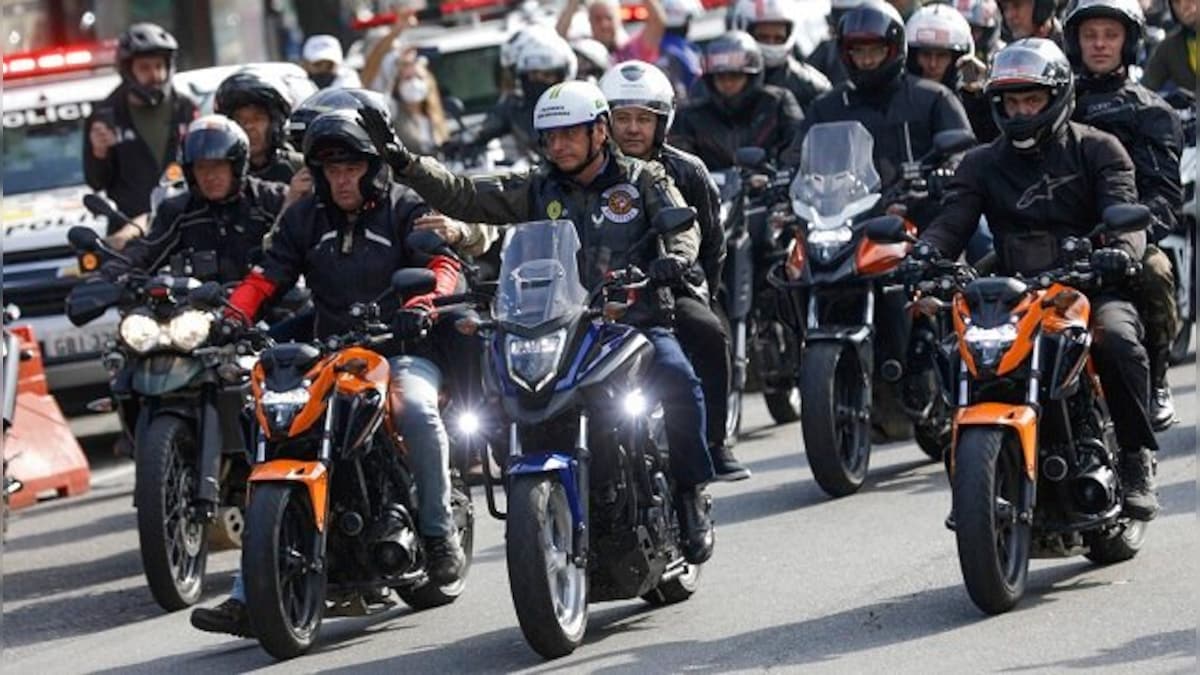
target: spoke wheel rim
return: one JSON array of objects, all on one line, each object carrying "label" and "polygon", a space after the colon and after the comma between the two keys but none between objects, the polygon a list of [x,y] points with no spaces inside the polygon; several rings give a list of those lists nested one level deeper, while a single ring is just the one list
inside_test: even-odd
[{"label": "spoke wheel rim", "polygon": [[205,527],[191,516],[190,507],[196,488],[196,474],[192,467],[185,463],[179,444],[173,444],[170,450],[164,488],[165,499],[164,520],[170,569],[177,586],[182,588],[194,583],[199,575],[205,532]]}]

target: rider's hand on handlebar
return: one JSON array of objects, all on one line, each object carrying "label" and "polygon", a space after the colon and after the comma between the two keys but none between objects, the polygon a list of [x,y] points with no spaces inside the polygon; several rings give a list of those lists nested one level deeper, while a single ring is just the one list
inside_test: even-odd
[{"label": "rider's hand on handlebar", "polygon": [[414,339],[423,337],[432,325],[430,314],[425,308],[418,306],[401,310],[396,314],[392,326],[394,336],[400,339]]},{"label": "rider's hand on handlebar", "polygon": [[649,277],[654,281],[660,283],[672,283],[681,280],[686,273],[690,266],[686,260],[676,255],[668,254],[652,261],[649,268]]},{"label": "rider's hand on handlebar", "polygon": [[1133,259],[1131,255],[1123,250],[1115,248],[1103,248],[1091,253],[1091,264],[1093,268],[1107,278],[1119,279],[1130,275],[1133,269]]}]

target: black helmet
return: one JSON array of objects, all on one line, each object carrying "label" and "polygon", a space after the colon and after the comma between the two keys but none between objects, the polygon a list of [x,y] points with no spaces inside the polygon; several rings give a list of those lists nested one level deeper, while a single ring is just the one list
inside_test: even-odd
[{"label": "black helmet", "polygon": [[1126,35],[1122,50],[1122,65],[1127,66],[1135,64],[1144,31],[1145,20],[1140,3],[1136,0],[1078,0],[1067,16],[1064,25],[1064,47],[1070,63],[1081,73],[1084,69],[1079,38],[1079,28],[1085,20],[1093,18],[1108,18],[1117,20],[1125,26]]},{"label": "black helmet", "polygon": [[217,89],[214,99],[216,111],[232,117],[238,109],[248,105],[256,105],[262,107],[269,115],[271,122],[271,135],[269,141],[272,151],[283,147],[285,139],[284,127],[292,110],[292,103],[289,92],[284,84],[263,73],[247,70],[242,70],[226,78]]},{"label": "black helmet", "polygon": [[381,95],[376,92],[363,89],[343,88],[326,88],[319,91],[306,99],[294,108],[290,115],[286,125],[287,134],[293,148],[301,151],[304,146],[304,139],[307,128],[318,115],[334,110],[359,110],[365,107],[372,107],[379,111],[390,121],[390,109]]},{"label": "black helmet", "polygon": [[146,22],[131,25],[118,39],[117,54],[119,72],[123,81],[129,88],[132,93],[150,105],[158,105],[166,94],[160,89],[146,87],[138,83],[133,76],[131,63],[136,56],[159,55],[166,57],[168,68],[169,78],[173,76],[175,71],[175,57],[178,50],[178,43],[170,33],[156,24]]},{"label": "black helmet", "polygon": [[[1068,60],[1057,45],[1050,40],[1039,38],[1026,38],[1012,43],[999,51],[992,62],[985,91],[991,100],[993,118],[1000,129],[1014,147],[1023,151],[1032,150],[1064,129],[1071,117],[1074,107],[1074,78]],[[1023,91],[1038,88],[1048,89],[1051,96],[1050,101],[1040,113],[1031,117],[1009,118],[1005,112],[1001,94],[1007,91]]]},{"label": "black helmet", "polygon": [[[739,111],[764,84],[765,74],[764,58],[759,45],[747,32],[733,29],[710,42],[705,48],[703,63],[703,77],[713,101],[718,105],[732,111]],[[740,73],[748,76],[747,85],[739,94],[731,98],[720,96],[713,80],[717,74]]]},{"label": "black helmet", "polygon": [[249,143],[246,133],[238,124],[224,115],[214,114],[198,118],[189,125],[183,146],[182,157],[182,166],[188,186],[195,192],[194,163],[199,160],[225,160],[230,162],[234,177],[236,188],[227,198],[232,199],[242,190],[248,170],[249,156]]},{"label": "black helmet", "polygon": [[[1059,5],[1057,0],[1033,0],[1033,15],[1032,20],[1035,27],[1040,27],[1057,14]],[[1003,26],[1002,37],[1006,40],[1012,40],[1012,35],[1009,27],[1003,19],[1003,9],[1004,3],[1010,0],[996,0],[1001,12],[1001,18]]]},{"label": "black helmet", "polygon": [[390,172],[368,134],[359,123],[360,117],[358,110],[340,109],[319,114],[309,125],[304,137],[304,150],[305,161],[313,176],[317,194],[325,204],[332,204],[330,186],[322,170],[323,164],[366,159],[368,163],[368,170],[361,180],[359,187],[365,203],[376,201],[387,192],[391,179]]},{"label": "black helmet", "polygon": [[[841,17],[836,30],[836,39],[840,58],[847,70],[849,79],[856,89],[863,91],[873,90],[889,84],[902,74],[907,58],[907,49],[904,22],[899,13],[892,5],[884,2],[872,1],[849,10]],[[885,61],[873,70],[863,71],[856,68],[848,52],[853,45],[870,42],[883,42],[888,51]]]}]

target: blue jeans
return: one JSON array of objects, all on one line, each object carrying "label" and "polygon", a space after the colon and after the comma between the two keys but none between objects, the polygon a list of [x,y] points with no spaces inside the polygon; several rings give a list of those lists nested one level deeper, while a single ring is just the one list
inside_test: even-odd
[{"label": "blue jeans", "polygon": [[648,388],[652,394],[660,400],[663,407],[664,423],[669,447],[671,468],[678,490],[683,491],[708,483],[714,476],[714,468],[707,448],[705,403],[702,384],[674,334],[664,328],[649,328],[644,332],[655,348],[655,355],[649,374]]}]

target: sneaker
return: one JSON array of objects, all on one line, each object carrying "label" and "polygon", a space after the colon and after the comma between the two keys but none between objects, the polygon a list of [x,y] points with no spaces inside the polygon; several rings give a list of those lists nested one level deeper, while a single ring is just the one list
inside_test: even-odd
[{"label": "sneaker", "polygon": [[195,608],[190,615],[190,621],[193,627],[206,632],[228,634],[245,638],[251,638],[255,637],[243,602],[230,598],[215,607],[211,608]]},{"label": "sneaker", "polygon": [[442,586],[452,584],[460,580],[466,561],[465,555],[456,535],[450,537],[432,538],[427,539],[426,545],[427,565],[427,573],[432,582]]},{"label": "sneaker", "polygon": [[684,557],[688,563],[696,565],[702,564],[711,558],[715,541],[714,527],[709,514],[711,507],[711,499],[699,487],[678,494],[676,501],[676,506],[684,539]]},{"label": "sneaker", "polygon": [[1143,448],[1137,451],[1127,451],[1122,454],[1119,470],[1123,493],[1123,513],[1133,519],[1143,521],[1153,520],[1158,513],[1159,508],[1154,477],[1155,463],[1152,452],[1148,449]]},{"label": "sneaker", "polygon": [[1167,429],[1178,421],[1170,388],[1166,386],[1155,387],[1152,393],[1150,407],[1150,416],[1153,429],[1158,433]]},{"label": "sneaker", "polygon": [[725,446],[710,448],[710,453],[714,467],[716,480],[727,482],[740,481],[751,477],[751,472],[736,459],[731,449]]}]

